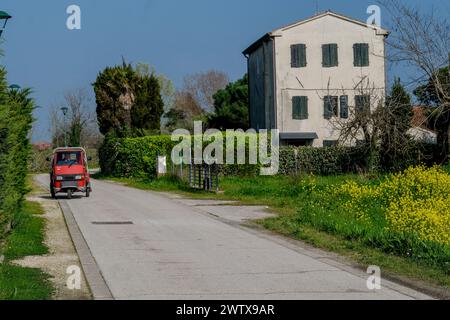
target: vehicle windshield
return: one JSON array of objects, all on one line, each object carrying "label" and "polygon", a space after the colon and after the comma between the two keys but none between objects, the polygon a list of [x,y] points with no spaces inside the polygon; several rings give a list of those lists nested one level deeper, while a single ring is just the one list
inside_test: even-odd
[{"label": "vehicle windshield", "polygon": [[73,152],[63,152],[57,153],[57,158],[56,162],[58,166],[69,165],[69,166],[77,164],[81,165],[82,163],[81,152],[77,152],[75,151]]}]

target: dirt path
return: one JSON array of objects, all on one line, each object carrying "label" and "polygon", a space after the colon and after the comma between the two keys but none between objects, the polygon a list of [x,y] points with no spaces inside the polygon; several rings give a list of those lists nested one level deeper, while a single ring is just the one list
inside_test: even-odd
[{"label": "dirt path", "polygon": [[67,286],[67,280],[70,275],[66,273],[68,267],[73,266],[81,266],[78,256],[73,245],[72,240],[67,230],[66,223],[58,202],[50,199],[45,190],[36,188],[36,191],[28,197],[28,200],[40,203],[45,210],[45,214],[40,216],[47,220],[46,225],[45,245],[49,248],[49,254],[41,256],[31,256],[12,262],[18,265],[25,267],[38,268],[50,275],[55,291],[52,298],[56,300],[70,300],[91,299],[91,294],[83,275],[82,274],[81,286],[81,290],[70,290]]}]

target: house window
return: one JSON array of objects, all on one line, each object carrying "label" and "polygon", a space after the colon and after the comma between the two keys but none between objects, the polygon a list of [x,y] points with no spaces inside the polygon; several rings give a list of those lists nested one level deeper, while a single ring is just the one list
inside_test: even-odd
[{"label": "house window", "polygon": [[295,120],[301,120],[308,119],[308,97],[304,96],[294,96],[292,99],[292,104],[293,108],[292,117]]},{"label": "house window", "polygon": [[325,96],[324,99],[324,118],[326,119],[330,119],[334,116],[338,116],[339,115],[338,110],[338,97],[336,96]]},{"label": "house window", "polygon": [[291,46],[291,67],[294,68],[306,67],[307,63],[306,56],[306,45],[304,44],[296,44]]},{"label": "house window", "polygon": [[346,95],[342,96],[340,96],[340,116],[342,119],[346,119],[349,117],[348,100],[348,96]]},{"label": "house window", "polygon": [[322,44],[323,62],[323,67],[334,67],[338,66],[338,48],[337,44],[324,44],[323,46]]},{"label": "house window", "polygon": [[336,140],[324,140],[323,143],[323,147],[333,147],[338,145],[338,141]]},{"label": "house window", "polygon": [[357,113],[366,112],[369,110],[370,110],[370,96],[368,95],[358,95],[356,96],[355,97],[355,108]]},{"label": "house window", "polygon": [[354,66],[356,67],[360,67],[369,66],[369,45],[366,43],[357,43],[353,45],[354,57]]}]

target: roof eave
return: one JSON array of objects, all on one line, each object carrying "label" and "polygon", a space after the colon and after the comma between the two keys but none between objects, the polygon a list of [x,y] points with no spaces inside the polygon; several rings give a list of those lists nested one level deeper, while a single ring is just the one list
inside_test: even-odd
[{"label": "roof eave", "polygon": [[295,27],[321,18],[327,16],[332,16],[364,27],[371,28],[376,31],[378,35],[388,36],[390,33],[389,31],[377,26],[373,25],[369,25],[360,20],[349,17],[345,15],[341,14],[329,10],[319,14],[306,18],[284,26],[273,31],[270,33],[276,33],[285,31]]},{"label": "roof eave", "polygon": [[252,44],[246,49],[242,52],[245,56],[248,56],[258,48],[259,48],[262,43],[269,40],[273,37],[272,33],[270,32],[271,33],[267,33],[259,39]]}]

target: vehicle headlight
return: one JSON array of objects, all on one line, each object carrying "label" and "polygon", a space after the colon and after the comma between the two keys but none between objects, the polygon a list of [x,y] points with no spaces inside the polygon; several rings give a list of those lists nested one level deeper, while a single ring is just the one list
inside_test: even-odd
[{"label": "vehicle headlight", "polygon": [[58,181],[62,181],[63,179],[63,177],[61,176],[56,176],[56,180]]},{"label": "vehicle headlight", "polygon": [[75,180],[82,180],[83,178],[83,176],[81,175],[76,175],[75,178]]}]

